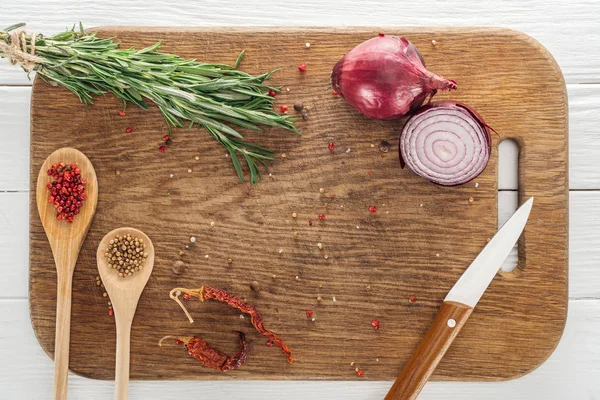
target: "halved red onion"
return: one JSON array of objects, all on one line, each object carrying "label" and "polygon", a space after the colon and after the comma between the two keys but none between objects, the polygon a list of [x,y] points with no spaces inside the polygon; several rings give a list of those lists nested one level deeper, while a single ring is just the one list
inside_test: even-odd
[{"label": "halved red onion", "polygon": [[489,160],[491,149],[491,139],[488,127],[478,113],[466,105],[453,101],[438,101],[422,107],[408,119],[402,131],[399,142],[400,158],[402,167],[406,164],[414,173],[437,184],[449,186],[464,184],[478,176],[485,168]]}]

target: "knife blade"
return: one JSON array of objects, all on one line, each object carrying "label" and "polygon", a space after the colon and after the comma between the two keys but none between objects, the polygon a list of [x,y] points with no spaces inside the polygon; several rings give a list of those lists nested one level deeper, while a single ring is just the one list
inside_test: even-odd
[{"label": "knife blade", "polygon": [[520,236],[527,222],[533,203],[533,196],[518,209],[494,236],[478,255],[450,290],[443,302],[438,313],[428,331],[405,366],[387,394],[384,400],[411,400],[416,398],[442,358],[462,328]]}]

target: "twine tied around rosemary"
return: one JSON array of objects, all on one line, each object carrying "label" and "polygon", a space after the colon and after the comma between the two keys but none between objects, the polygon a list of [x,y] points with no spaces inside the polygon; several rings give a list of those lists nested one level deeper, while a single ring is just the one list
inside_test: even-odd
[{"label": "twine tied around rosemary", "polygon": [[6,57],[12,65],[18,64],[28,72],[33,71],[37,64],[43,61],[43,58],[36,55],[35,52],[35,34],[31,32],[31,38],[30,52],[27,52],[27,47],[26,32],[23,30],[16,30],[11,34],[10,41],[10,45],[0,40],[0,52],[4,53]]}]

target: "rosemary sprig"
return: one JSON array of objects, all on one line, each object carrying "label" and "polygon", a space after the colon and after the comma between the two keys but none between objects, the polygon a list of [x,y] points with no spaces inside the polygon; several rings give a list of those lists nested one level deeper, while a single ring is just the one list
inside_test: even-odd
[{"label": "rosemary sprig", "polygon": [[[52,36],[35,35],[34,39],[28,34],[23,35],[26,52],[30,52],[33,39],[35,46],[35,54],[38,58],[33,69],[39,77],[50,84],[63,86],[75,94],[83,104],[91,105],[95,96],[111,93],[123,102],[123,107],[130,103],[147,110],[147,101],[154,102],[159,108],[169,128],[187,126],[189,130],[195,125],[202,127],[228,150],[234,167],[240,180],[245,181],[241,160],[247,165],[251,183],[257,182],[261,176],[261,167],[274,158],[274,153],[263,147],[245,142],[239,129],[262,131],[261,126],[279,127],[299,134],[293,123],[294,118],[280,115],[273,111],[273,97],[268,95],[269,89],[278,92],[278,88],[265,84],[274,71],[254,76],[237,69],[244,56],[243,50],[234,65],[201,63],[193,59],[184,59],[176,55],[158,52],[161,42],[140,50],[134,48],[120,49],[113,38],[98,38],[95,33],[86,34],[80,23],[79,30],[74,28]],[[0,42],[10,46],[14,36],[9,33],[25,24],[16,24],[0,32]],[[12,57],[0,48],[0,57]]]}]

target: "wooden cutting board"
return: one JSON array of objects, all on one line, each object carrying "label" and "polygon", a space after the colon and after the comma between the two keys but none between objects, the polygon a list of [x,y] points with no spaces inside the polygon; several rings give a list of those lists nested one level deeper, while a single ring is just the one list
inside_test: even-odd
[{"label": "wooden cutting board", "polygon": [[[140,301],[132,332],[131,379],[291,379],[392,380],[426,331],[448,290],[497,229],[497,146],[502,139],[513,138],[520,144],[519,175],[520,198],[535,196],[534,207],[520,245],[519,267],[516,273],[497,276],[435,373],[436,380],[502,380],[518,377],[537,367],[551,354],[562,334],[567,312],[567,234],[568,230],[567,97],[563,77],[553,58],[539,43],[520,33],[504,29],[458,28],[143,28],[107,27],[98,29],[100,37],[116,36],[124,46],[144,47],[162,39],[163,50],[209,62],[233,63],[241,49],[247,52],[241,68],[253,74],[279,68],[272,82],[284,88],[275,105],[301,103],[310,108],[308,120],[297,122],[301,137],[276,129],[246,135],[251,141],[270,147],[279,154],[262,182],[252,187],[239,183],[224,149],[202,131],[174,130],[174,142],[164,154],[157,151],[167,127],[155,106],[146,111],[129,106],[126,117],[118,116],[119,102],[111,96],[101,97],[88,110],[66,89],[52,87],[38,79],[34,85],[31,116],[30,303],[33,328],[44,350],[52,357],[55,327],[56,275],[51,253],[35,207],[35,180],[43,160],[57,147],[76,147],[89,157],[98,173],[99,195],[97,214],[82,249],[74,275],[70,367],[76,374],[99,379],[114,378],[115,329],[102,288],[96,285],[96,247],[104,234],[119,226],[133,226],[149,234],[157,250],[154,271]],[[399,168],[397,140],[404,121],[378,121],[361,116],[331,92],[329,77],[333,64],[351,48],[381,31],[405,36],[419,48],[431,71],[456,80],[460,89],[450,94],[438,94],[438,99],[451,98],[468,103],[480,112],[494,129],[492,157],[484,173],[473,182],[457,187],[439,187]],[[277,347],[266,347],[266,339],[233,309],[221,303],[192,301],[188,307],[197,321],[191,325],[167,293],[174,287],[199,287],[205,285],[224,288],[255,305],[262,312],[266,326],[282,336],[294,352],[295,362],[289,365]],[[248,359],[241,369],[222,373],[207,369],[186,354],[182,347],[157,347],[162,335],[197,335],[230,355],[238,346],[233,330],[245,331],[251,346]],[[172,265],[181,259],[188,269],[180,276],[172,273]],[[387,154],[378,148],[384,139],[392,145]],[[380,320],[379,331],[370,326],[373,319]],[[250,288],[254,280],[261,286],[258,293]],[[353,368],[359,367],[366,373],[360,379]],[[299,73],[298,64],[307,64],[307,72]],[[305,315],[312,309],[314,322]]]}]

